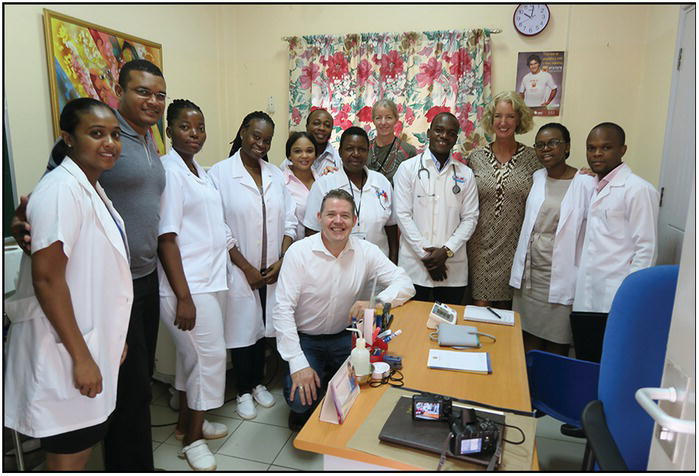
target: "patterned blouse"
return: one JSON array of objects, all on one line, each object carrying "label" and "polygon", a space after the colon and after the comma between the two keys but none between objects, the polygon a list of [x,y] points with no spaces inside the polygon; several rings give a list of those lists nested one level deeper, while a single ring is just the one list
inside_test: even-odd
[{"label": "patterned blouse", "polygon": [[510,301],[512,297],[512,288],[508,285],[514,256],[524,216],[526,202],[532,183],[532,173],[542,167],[535,154],[534,149],[518,143],[515,155],[507,162],[501,165],[492,150],[492,144],[473,150],[468,157],[468,163],[474,173],[478,189],[480,214],[476,230],[468,242],[469,275],[474,299],[492,301]]},{"label": "patterned blouse", "polygon": [[384,175],[393,186],[393,177],[401,162],[418,154],[416,148],[398,138],[392,143],[382,147],[376,146],[376,139],[370,140],[369,157],[366,165],[371,170],[377,171]]}]

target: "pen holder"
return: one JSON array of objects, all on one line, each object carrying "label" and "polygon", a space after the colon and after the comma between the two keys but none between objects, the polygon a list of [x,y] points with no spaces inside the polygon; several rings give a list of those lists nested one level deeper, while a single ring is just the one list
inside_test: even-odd
[{"label": "pen holder", "polygon": [[[388,349],[388,343],[387,343],[380,339],[376,339],[370,349],[370,362],[374,363],[375,362],[382,362],[383,358],[386,353]],[[373,355],[377,352],[378,351],[377,355]]]}]

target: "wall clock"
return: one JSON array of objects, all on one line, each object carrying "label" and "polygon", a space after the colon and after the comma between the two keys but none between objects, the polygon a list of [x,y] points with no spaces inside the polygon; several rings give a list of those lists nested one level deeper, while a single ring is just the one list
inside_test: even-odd
[{"label": "wall clock", "polygon": [[521,4],[516,7],[513,17],[513,22],[516,29],[520,34],[527,36],[533,36],[538,34],[544,30],[548,24],[550,19],[550,10],[546,4]]}]

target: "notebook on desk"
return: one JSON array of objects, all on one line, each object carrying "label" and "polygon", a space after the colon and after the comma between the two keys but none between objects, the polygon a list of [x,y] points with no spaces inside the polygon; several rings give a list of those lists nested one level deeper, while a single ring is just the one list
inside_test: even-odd
[{"label": "notebook on desk", "polygon": [[[412,418],[412,401],[410,397],[405,396],[400,398],[379,434],[379,440],[385,442],[409,447],[437,454],[441,454],[445,446],[445,440],[450,431],[448,423],[437,421],[417,421]],[[468,456],[455,456],[448,452],[448,456],[457,459],[487,466],[490,461],[492,455],[483,455],[475,454]],[[505,421],[505,415],[483,411],[476,409],[476,415],[483,418],[488,418],[499,424],[501,428]],[[504,431],[500,431],[500,441]]]},{"label": "notebook on desk", "polygon": [[454,370],[482,374],[492,374],[492,368],[490,358],[488,352],[469,352],[429,349],[427,364],[428,368],[443,370]]},{"label": "notebook on desk", "polygon": [[466,305],[464,311],[464,320],[470,321],[485,322],[491,324],[497,324],[513,326],[514,324],[514,312],[510,310],[506,310],[470,305]]}]

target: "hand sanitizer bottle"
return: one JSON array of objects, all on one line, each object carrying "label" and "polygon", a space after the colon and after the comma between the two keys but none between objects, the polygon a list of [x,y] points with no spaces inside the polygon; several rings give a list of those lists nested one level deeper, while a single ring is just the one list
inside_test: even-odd
[{"label": "hand sanitizer bottle", "polygon": [[371,372],[371,367],[369,351],[366,347],[365,339],[360,337],[356,341],[356,346],[351,352],[350,360],[355,370],[355,373],[361,382],[368,379],[366,377],[370,376]]}]

